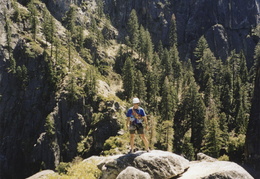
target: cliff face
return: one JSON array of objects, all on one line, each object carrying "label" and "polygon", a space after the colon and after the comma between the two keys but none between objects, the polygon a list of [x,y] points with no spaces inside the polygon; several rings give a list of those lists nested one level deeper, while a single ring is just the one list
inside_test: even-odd
[{"label": "cliff face", "polygon": [[250,117],[247,134],[246,137],[246,157],[247,163],[251,165],[258,173],[257,174],[259,178],[260,176],[260,129],[259,131],[260,125],[260,63],[258,63],[256,78],[255,83],[254,96],[252,101],[252,105]]},{"label": "cliff face", "polygon": [[248,59],[250,67],[252,64],[253,51],[256,44],[250,36],[252,28],[257,25],[259,20],[259,11],[258,6],[259,2],[255,0],[243,1],[244,0],[234,1],[207,1],[201,0],[189,1],[191,0],[177,1],[177,0],[168,2],[164,1],[152,1],[148,0],[144,1],[139,1],[135,0],[129,1],[115,1],[105,0],[105,12],[110,16],[112,21],[117,28],[125,30],[128,16],[132,9],[136,9],[140,21],[144,27],[148,28],[153,37],[154,41],[157,42],[160,40],[166,45],[168,45],[170,20],[173,13],[176,17],[178,38],[179,50],[184,53],[179,53],[188,55],[181,58],[192,58],[192,52],[197,41],[204,34],[211,48],[217,57],[224,59],[226,59],[231,50],[235,50],[239,51],[243,49]]},{"label": "cliff face", "polygon": [[[239,52],[243,50],[247,58],[249,67],[253,65],[253,59],[254,49],[257,39],[251,37],[252,29],[259,23],[259,0],[251,0],[245,1],[241,0],[237,1],[214,1],[196,0],[192,1],[188,0],[180,1],[176,0],[172,1],[146,0],[145,1],[131,0],[127,1],[121,0],[103,0],[104,12],[108,15],[114,25],[120,32],[119,38],[123,38],[125,34],[128,18],[132,9],[136,9],[139,21],[144,27],[149,29],[149,30],[156,45],[160,39],[167,47],[169,44],[169,26],[170,28],[172,13],[176,16],[178,39],[179,48],[182,60],[183,59],[193,58],[192,53],[196,44],[198,39],[203,35],[205,36],[211,49],[215,54],[215,56],[225,60],[232,50]],[[57,19],[61,20],[65,12],[69,9],[70,1],[43,0],[46,4],[51,12]],[[79,5],[83,2],[80,0],[76,0],[71,3]],[[85,3],[96,5],[96,1],[92,0]],[[185,56],[181,54],[186,54]]]}]

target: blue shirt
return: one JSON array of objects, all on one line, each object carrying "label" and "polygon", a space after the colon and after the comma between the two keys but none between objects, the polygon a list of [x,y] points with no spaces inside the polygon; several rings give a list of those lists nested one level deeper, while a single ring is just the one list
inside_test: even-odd
[{"label": "blue shirt", "polygon": [[133,110],[134,110],[137,115],[142,116],[140,117],[146,116],[146,114],[143,108],[139,107],[138,108],[138,109],[132,109],[134,108],[132,107],[130,108],[129,108],[126,114],[127,117],[130,117],[130,121],[133,122],[138,123],[142,123],[142,119],[137,119],[134,115],[134,114]]}]

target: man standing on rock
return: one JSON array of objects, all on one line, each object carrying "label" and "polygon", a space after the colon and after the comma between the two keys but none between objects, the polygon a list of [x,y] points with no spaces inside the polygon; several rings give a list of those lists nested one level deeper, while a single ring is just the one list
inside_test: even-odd
[{"label": "man standing on rock", "polygon": [[135,152],[133,151],[135,150],[134,143],[135,135],[136,131],[140,136],[143,141],[144,144],[147,152],[151,151],[150,150],[149,147],[149,143],[147,139],[144,134],[144,131],[143,120],[145,123],[146,130],[148,130],[148,123],[146,115],[144,109],[139,106],[140,102],[141,101],[137,98],[133,98],[133,107],[129,108],[126,115],[127,117],[127,126],[130,132],[130,143],[131,149],[129,153]]}]

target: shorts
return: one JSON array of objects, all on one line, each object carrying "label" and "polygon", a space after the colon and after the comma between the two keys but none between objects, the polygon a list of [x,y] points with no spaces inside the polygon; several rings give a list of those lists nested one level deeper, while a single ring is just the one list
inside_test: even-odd
[{"label": "shorts", "polygon": [[129,130],[130,134],[135,134],[137,130],[138,135],[139,134],[144,134],[144,128],[142,124],[143,123],[141,123],[134,125],[130,125],[130,129]]}]

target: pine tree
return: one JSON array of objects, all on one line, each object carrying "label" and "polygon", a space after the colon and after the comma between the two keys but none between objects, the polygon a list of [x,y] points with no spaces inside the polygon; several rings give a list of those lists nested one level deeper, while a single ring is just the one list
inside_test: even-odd
[{"label": "pine tree", "polygon": [[221,137],[220,139],[221,134],[221,130],[219,129],[219,125],[216,118],[211,118],[213,119],[209,119],[208,123],[207,123],[205,139],[205,145],[203,147],[203,152],[212,157],[217,158],[219,157],[219,153],[221,148]]},{"label": "pine tree", "polygon": [[76,16],[76,6],[73,5],[69,7],[71,8],[67,11],[64,21],[65,20],[67,30],[69,30],[71,34],[74,34],[75,32],[75,28],[76,24],[75,26]]},{"label": "pine tree", "polygon": [[132,53],[135,50],[137,50],[138,43],[139,39],[138,39],[140,35],[139,34],[139,27],[138,18],[135,10],[133,9],[130,14],[130,15],[127,26],[128,27],[128,31],[130,43],[130,47],[132,48]]},{"label": "pine tree", "polygon": [[232,107],[233,99],[233,86],[232,84],[233,80],[231,72],[230,65],[228,64],[226,64],[223,73],[222,83],[221,86],[222,86],[221,91],[220,98],[222,105],[222,110],[227,116],[227,117],[232,114],[233,111]]},{"label": "pine tree", "polygon": [[133,97],[134,87],[134,67],[132,61],[132,59],[128,57],[125,62],[123,69],[123,88],[125,92],[126,97],[128,100]]},{"label": "pine tree", "polygon": [[30,19],[31,25],[31,29],[34,41],[35,39],[36,41],[36,35],[38,31],[38,24],[39,24],[37,15],[38,15],[37,9],[36,8],[34,4],[34,1],[33,0],[29,3],[28,8],[31,14]]},{"label": "pine tree", "polygon": [[151,149],[154,149],[154,145],[156,144],[157,140],[157,133],[156,129],[158,125],[157,122],[158,120],[156,116],[151,115],[150,114],[148,119],[149,119],[150,128],[150,132],[149,139],[148,138]]},{"label": "pine tree", "polygon": [[240,55],[240,63],[239,68],[240,66],[239,72],[241,80],[242,83],[245,84],[248,82],[248,72],[246,60],[244,53],[241,51],[239,55]]},{"label": "pine tree", "polygon": [[68,55],[68,65],[69,73],[71,71],[71,67],[72,55],[72,44],[73,46],[72,42],[71,38],[72,38],[71,36],[71,32],[69,31],[67,31],[67,41]]},{"label": "pine tree", "polygon": [[213,89],[214,91],[213,86],[213,82],[212,78],[209,78],[206,84],[206,86],[204,98],[204,102],[207,108],[210,104],[210,102],[213,98]]},{"label": "pine tree", "polygon": [[164,68],[163,77],[164,77],[168,76],[170,81],[172,81],[173,70],[172,67],[172,62],[170,58],[169,52],[165,47],[162,61],[162,67]]},{"label": "pine tree", "polygon": [[193,145],[195,152],[196,153],[200,151],[202,144],[203,138],[205,134],[205,124],[206,108],[201,96],[198,92],[196,86],[195,86],[191,88],[192,92],[192,102],[193,106],[191,108],[191,142]]},{"label": "pine tree", "polygon": [[173,86],[169,81],[167,77],[167,75],[164,80],[164,83],[162,87],[162,95],[161,110],[161,114],[162,120],[174,121],[173,120],[174,110],[176,98],[176,94],[173,88]]},{"label": "pine tree", "polygon": [[183,72],[181,76],[182,76],[182,84],[183,82],[182,86],[185,86],[183,87],[190,85],[192,83],[194,83],[194,74],[192,65],[190,59],[186,62],[184,62],[183,68],[182,72]]},{"label": "pine tree", "polygon": [[169,41],[170,41],[169,43],[171,47],[176,46],[177,46],[177,31],[176,18],[174,14],[172,14],[170,28]]},{"label": "pine tree", "polygon": [[47,41],[51,43],[51,59],[53,55],[53,47],[54,39],[56,31],[55,22],[53,17],[48,13],[47,9],[46,8],[44,11],[44,17],[43,17],[44,19],[43,26],[42,30],[46,40]]},{"label": "pine tree", "polygon": [[158,78],[157,74],[153,71],[149,71],[147,75],[147,100],[150,110],[154,112],[155,113],[157,112],[158,108],[158,104],[157,99],[159,95],[159,91]]},{"label": "pine tree", "polygon": [[76,40],[78,49],[80,52],[83,48],[84,42],[85,38],[84,40],[84,36],[83,32],[84,28],[80,26],[77,26],[76,29]]},{"label": "pine tree", "polygon": [[247,115],[248,117],[246,106],[243,104],[246,103],[246,97],[245,99],[243,95],[245,95],[243,86],[242,86],[240,77],[238,76],[235,83],[234,96],[234,107],[235,109],[234,114],[235,122],[234,127],[236,127],[236,132],[241,134],[245,134],[247,127],[248,119]]},{"label": "pine tree", "polygon": [[158,44],[157,50],[158,56],[159,54],[159,59],[163,59],[164,50],[163,45],[161,39]]},{"label": "pine tree", "polygon": [[157,113],[158,109],[158,105],[159,89],[159,74],[161,73],[159,69],[160,69],[160,60],[157,54],[155,54],[152,61],[151,66],[148,67],[148,72],[146,76],[147,96],[147,101],[150,109],[155,113]]},{"label": "pine tree", "polygon": [[177,45],[173,45],[171,48],[169,54],[170,52],[170,56],[172,63],[173,72],[173,76],[176,80],[177,79],[181,77],[182,69],[181,63],[180,63],[178,50],[176,46]]},{"label": "pine tree", "polygon": [[195,61],[197,62],[196,66],[197,72],[196,78],[201,88],[201,89],[199,90],[204,91],[206,87],[206,83],[210,77],[211,78],[213,79],[215,76],[216,71],[215,70],[217,62],[216,57],[215,59],[214,55],[209,48],[208,48],[204,50],[203,55],[200,59],[200,60]]},{"label": "pine tree", "polygon": [[134,78],[134,90],[133,92],[134,96],[137,96],[144,101],[146,100],[146,87],[144,78],[140,70],[137,70],[137,71]]},{"label": "pine tree", "polygon": [[203,55],[205,50],[209,48],[208,45],[208,44],[204,36],[202,36],[198,41],[195,49],[193,53],[196,61],[201,59]]},{"label": "pine tree", "polygon": [[163,150],[169,151],[172,152],[173,146],[173,122],[168,120],[164,120],[166,121],[161,121],[163,122],[159,125],[163,126],[161,127],[160,136],[159,140],[160,144],[160,149]]},{"label": "pine tree", "polygon": [[145,59],[146,63],[148,63],[152,61],[153,55],[153,45],[152,40],[150,34],[148,30],[146,30],[146,42],[145,55]]},{"label": "pine tree", "polygon": [[146,46],[146,32],[143,26],[141,24],[140,29],[140,35],[139,40],[140,38],[139,43],[138,47],[139,45],[139,54],[140,58],[146,58],[144,57]]},{"label": "pine tree", "polygon": [[227,151],[228,142],[229,140],[228,125],[226,114],[222,112],[220,115],[219,120],[219,125],[221,132],[220,139],[221,137],[221,149],[225,149],[223,150]]}]

